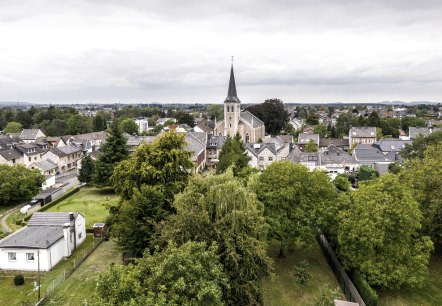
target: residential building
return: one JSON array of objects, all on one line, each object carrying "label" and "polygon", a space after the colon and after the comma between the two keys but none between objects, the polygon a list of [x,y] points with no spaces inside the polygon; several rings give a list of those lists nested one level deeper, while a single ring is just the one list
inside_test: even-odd
[{"label": "residential building", "polygon": [[20,137],[25,143],[31,143],[35,142],[38,138],[42,138],[47,136],[39,129],[24,129],[20,134],[19,138]]},{"label": "residential building", "polygon": [[82,155],[82,147],[76,147],[68,145],[63,147],[57,148],[51,148],[50,150],[43,154],[43,159],[50,159],[58,165],[59,171],[62,174],[74,170],[76,171],[78,162]]},{"label": "residential building", "polygon": [[207,166],[212,167],[216,165],[219,161],[219,156],[223,146],[226,139],[226,137],[224,136],[219,136],[209,135],[207,142],[206,149],[206,162]]},{"label": "residential building", "polygon": [[351,146],[354,144],[373,144],[377,139],[377,134],[376,127],[352,127],[349,131],[349,145]]},{"label": "residential building", "polygon": [[267,166],[276,161],[285,160],[289,153],[292,147],[292,144],[286,143],[272,142],[274,143],[268,142],[270,143],[263,143],[247,144],[246,149],[247,154],[250,158],[249,163],[250,166],[261,170],[265,170]]},{"label": "residential building", "polygon": [[134,119],[135,123],[137,124],[139,133],[142,133],[148,131],[148,118],[139,117],[139,118]]},{"label": "residential building", "polygon": [[388,152],[385,154],[378,148],[375,147],[371,144],[358,144],[354,149],[352,155],[359,164],[360,166],[365,165],[369,166],[378,171],[380,175],[387,173],[388,171],[389,164],[393,163],[399,160],[396,152]]},{"label": "residential building", "polygon": [[302,133],[298,135],[298,146],[301,151],[304,152],[305,148],[305,147],[309,142],[313,142],[316,147],[317,150],[319,150],[319,134],[312,134],[306,133]]},{"label": "residential building", "polygon": [[0,270],[7,270],[32,271],[49,271],[59,262],[64,258],[69,257],[76,248],[83,243],[86,237],[85,219],[80,213],[56,212],[36,212],[29,221],[27,226],[1,240],[0,241]]}]

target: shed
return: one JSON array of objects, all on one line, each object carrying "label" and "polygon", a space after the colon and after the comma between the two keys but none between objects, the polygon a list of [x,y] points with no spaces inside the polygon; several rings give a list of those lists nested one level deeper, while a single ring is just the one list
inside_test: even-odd
[{"label": "shed", "polygon": [[107,235],[106,228],[106,224],[104,223],[94,223],[93,227],[94,231],[94,238],[105,238]]}]

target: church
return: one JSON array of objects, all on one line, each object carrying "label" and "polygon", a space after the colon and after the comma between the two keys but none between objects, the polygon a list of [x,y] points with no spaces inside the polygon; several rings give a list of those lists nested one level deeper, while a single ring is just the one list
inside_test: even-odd
[{"label": "church", "polygon": [[224,102],[224,119],[215,125],[214,135],[223,136],[229,136],[234,137],[238,132],[244,143],[257,143],[260,139],[264,139],[265,135],[265,126],[263,122],[251,113],[247,111],[241,112],[241,102],[237,96],[233,67],[232,64],[231,69],[230,78],[227,97]]}]

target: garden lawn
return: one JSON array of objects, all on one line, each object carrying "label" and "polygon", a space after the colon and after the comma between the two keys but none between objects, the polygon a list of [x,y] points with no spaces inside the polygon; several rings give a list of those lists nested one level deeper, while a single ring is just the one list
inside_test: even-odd
[{"label": "garden lawn", "polygon": [[383,292],[379,292],[379,306],[425,306],[442,305],[442,252],[440,252],[433,254],[430,261],[429,273],[429,277],[422,288],[409,288],[405,287],[398,290],[391,290]]},{"label": "garden lawn", "polygon": [[118,200],[118,196],[108,189],[86,188],[84,187],[78,192],[52,207],[47,210],[49,212],[79,212],[86,218],[86,228],[92,228],[94,223],[101,222],[105,222],[107,217],[109,214],[109,207],[117,204]]},{"label": "garden lawn", "polygon": [[75,272],[65,281],[59,286],[49,300],[45,305],[92,305],[92,295],[95,290],[98,275],[108,267],[112,263],[121,263],[121,252],[117,250],[117,249],[113,241],[105,241],[97,248]]},{"label": "garden lawn", "polygon": [[[30,305],[37,302],[38,294],[33,285],[34,281],[37,281],[37,273],[35,272],[2,271],[0,275],[0,305]],[[87,235],[86,240],[73,253],[69,259],[60,261],[50,272],[41,272],[41,296],[45,296],[46,289],[50,286],[54,279],[62,278],[65,270],[73,269],[74,261],[78,262],[80,258],[84,257],[85,252],[93,247],[94,239],[92,235]],[[18,274],[24,274],[25,278],[25,285],[17,287],[13,284],[13,277]]]},{"label": "garden lawn", "polygon": [[[273,280],[269,279],[264,282],[264,305],[268,306],[301,305],[313,305],[314,300],[319,296],[320,288],[327,286],[331,289],[337,289],[341,294],[343,299],[345,299],[331,269],[330,268],[317,242],[314,242],[311,247],[307,248],[297,247],[293,253],[287,251],[287,257],[283,259],[278,258],[279,250],[279,243],[276,241],[271,241],[269,249],[269,255],[274,259],[275,267],[275,275]],[[294,273],[294,267],[303,259],[307,259],[309,266],[309,271],[312,277],[308,286],[302,288],[298,283]]]}]

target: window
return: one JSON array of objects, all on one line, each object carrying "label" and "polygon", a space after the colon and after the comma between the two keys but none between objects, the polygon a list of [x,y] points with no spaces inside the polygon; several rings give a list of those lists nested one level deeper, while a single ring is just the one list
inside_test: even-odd
[{"label": "window", "polygon": [[33,261],[35,260],[34,253],[26,253],[27,262],[28,261]]},{"label": "window", "polygon": [[248,143],[250,142],[250,138],[248,133],[246,133],[245,138],[245,142]]},{"label": "window", "polygon": [[16,253],[14,252],[8,252],[8,257],[9,261],[16,261]]},{"label": "window", "polygon": [[31,157],[28,157],[29,163],[31,161]]},{"label": "window", "polygon": [[273,161],[273,157],[268,157],[268,161]]},{"label": "window", "polygon": [[260,156],[262,157],[259,157],[259,161],[264,161],[264,157]]}]

